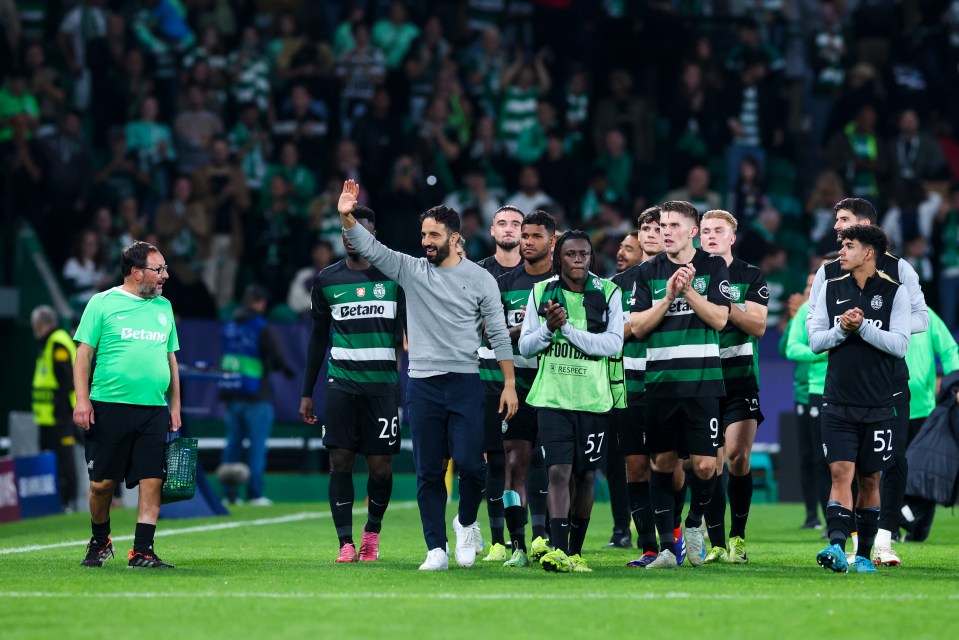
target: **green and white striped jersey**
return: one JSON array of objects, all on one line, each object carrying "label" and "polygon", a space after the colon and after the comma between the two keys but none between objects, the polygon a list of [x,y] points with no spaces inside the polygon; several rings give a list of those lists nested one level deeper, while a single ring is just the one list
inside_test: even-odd
[{"label": "green and white striped jersey", "polygon": [[[758,339],[748,335],[729,321],[720,334],[720,350],[726,394],[730,396],[756,392],[759,388],[758,347]],[[769,291],[762,271],[757,267],[735,257],[729,267],[730,289],[730,299],[732,304],[743,305],[748,301],[766,306],[769,298]]]},{"label": "green and white striped jersey", "polygon": [[319,272],[315,280],[312,291],[312,314],[315,319],[327,316],[332,318],[332,337],[327,379],[329,388],[357,394],[377,396],[392,395],[398,382],[396,345],[402,342],[402,320],[405,315],[405,299],[401,288],[374,267],[361,271],[348,268],[344,259]]},{"label": "green and white striped jersey", "polygon": [[[550,279],[553,275],[551,271],[535,276],[528,274],[523,263],[499,277],[497,281],[506,317],[507,328],[522,325],[525,313],[522,308],[526,305],[531,290],[537,282]],[[480,363],[480,375],[486,394],[499,395],[503,389],[503,375],[492,349],[484,346],[479,349]],[[536,375],[538,363],[536,358],[526,358],[520,354],[517,344],[513,344],[513,355],[517,392],[521,398],[528,394]]]},{"label": "green and white striped jersey", "polygon": [[[682,295],[671,304],[662,322],[647,336],[645,391],[649,398],[720,397],[725,395],[722,365],[720,360],[719,333],[701,320]],[[641,312],[649,309],[666,295],[667,280],[682,266],[669,261],[667,253],[663,253],[640,265],[632,311]],[[717,256],[712,256],[698,248],[691,262],[696,271],[692,287],[711,303],[730,306],[729,272],[724,260]]]},{"label": "green and white striped jersey", "polygon": [[[624,341],[623,352],[623,362],[627,402],[628,406],[637,406],[642,401],[645,390],[646,356],[646,340],[631,336]],[[630,310],[635,299],[636,282],[639,275],[639,265],[635,265],[614,276],[610,279],[622,289],[622,295],[624,315],[624,325],[628,322]]]}]

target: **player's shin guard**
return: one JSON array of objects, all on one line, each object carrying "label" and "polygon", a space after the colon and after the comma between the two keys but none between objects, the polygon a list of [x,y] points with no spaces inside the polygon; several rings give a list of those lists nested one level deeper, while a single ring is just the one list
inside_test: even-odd
[{"label": "player's shin guard", "polygon": [[670,550],[676,556],[673,532],[674,528],[673,521],[673,513],[675,493],[672,487],[672,473],[652,471],[650,475],[649,488],[655,523],[660,539],[660,550]]},{"label": "player's shin guard", "polygon": [[729,503],[731,520],[730,537],[738,537],[745,538],[745,530],[753,494],[753,480],[751,471],[743,476],[735,476],[730,473],[728,484]]},{"label": "player's shin guard", "polygon": [[570,520],[570,535],[568,555],[582,554],[583,547],[590,519],[574,516]]},{"label": "player's shin guard", "polygon": [[703,516],[713,497],[714,486],[717,479],[715,475],[711,475],[708,479],[702,479],[694,473],[688,475],[691,496],[689,513],[686,519],[686,528],[699,527],[702,523]]},{"label": "player's shin guard", "polygon": [[[723,480],[725,472],[716,478],[712,498],[704,514],[710,543],[714,547],[726,548],[725,526],[726,504],[726,491]],[[730,492],[732,483],[730,479]]]},{"label": "player's shin guard", "polygon": [[534,450],[527,479],[527,499],[532,529],[532,539],[539,537],[548,538],[546,527],[548,514],[547,507],[548,475],[541,455],[536,455]]},{"label": "player's shin guard", "polygon": [[383,479],[379,479],[369,478],[367,484],[367,492],[369,501],[368,510],[368,520],[364,531],[375,533],[380,533],[384,515],[388,507],[392,491],[393,481],[392,474]]},{"label": "player's shin guard", "polygon": [[830,544],[838,544],[844,551],[846,542],[849,537],[854,526],[852,511],[842,506],[839,502],[833,501],[827,502],[827,530]]},{"label": "player's shin guard", "polygon": [[858,537],[858,547],[855,555],[870,559],[880,520],[880,506],[855,509],[855,513]]},{"label": "player's shin guard", "polygon": [[518,549],[526,552],[525,533],[525,529],[527,521],[527,516],[526,507],[521,504],[519,495],[516,491],[510,490],[504,491],[505,518],[513,549]]},{"label": "player's shin guard", "polygon": [[351,472],[330,472],[329,499],[332,517],[340,545],[352,543],[352,509],[354,501],[354,489]]},{"label": "player's shin guard", "polygon": [[487,472],[485,488],[492,544],[505,544],[504,532],[505,524],[505,512],[503,500],[503,496],[505,481],[505,455],[503,451],[488,451],[487,456]]},{"label": "player's shin guard", "polygon": [[658,552],[655,523],[649,492],[649,481],[644,482],[627,483],[627,490],[630,512],[637,530],[639,542],[645,552]]}]

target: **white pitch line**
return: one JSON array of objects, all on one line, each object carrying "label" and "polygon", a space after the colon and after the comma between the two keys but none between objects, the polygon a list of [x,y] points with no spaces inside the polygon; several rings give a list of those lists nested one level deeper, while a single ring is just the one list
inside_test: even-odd
[{"label": "white pitch line", "polygon": [[[157,537],[225,530],[244,527],[280,524],[330,517],[330,512],[304,512],[285,516],[252,520],[226,522],[175,529],[160,529],[155,533]],[[25,553],[50,549],[86,545],[90,539],[85,539],[80,541],[74,541],[0,549],[0,555],[19,553]],[[412,502],[401,502],[389,507],[394,510],[412,508],[416,504]],[[129,535],[111,537],[116,542],[133,540],[135,536]],[[366,509],[357,508],[352,511],[353,515],[361,515],[367,513]]]},{"label": "white pitch line", "polygon": [[[502,593],[480,594],[452,593],[418,593],[376,592],[363,593],[345,592],[294,592],[288,593],[266,592],[188,592],[176,591],[177,597],[212,599],[318,600],[351,600],[356,598],[379,600],[441,600],[486,601],[545,600],[568,601],[601,600],[641,601],[658,600],[709,600],[720,601],[763,600],[768,601],[791,600],[820,601],[825,595],[820,593],[798,594],[714,594],[679,592],[649,593],[603,593],[591,592],[538,594],[528,593]],[[172,593],[164,592],[86,592],[82,593],[35,591],[0,592],[0,598],[34,599],[73,598],[118,600],[168,597]],[[959,599],[959,594],[938,594],[934,595],[916,594],[873,594],[870,599],[896,602],[911,601],[934,601]],[[830,601],[844,600],[861,601],[861,593],[829,594]]]}]

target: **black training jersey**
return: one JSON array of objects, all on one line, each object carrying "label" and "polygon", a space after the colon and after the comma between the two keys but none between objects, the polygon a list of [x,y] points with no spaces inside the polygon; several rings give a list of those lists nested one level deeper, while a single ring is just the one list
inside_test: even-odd
[{"label": "black training jersey", "polygon": [[332,336],[328,374],[328,387],[350,393],[369,395],[390,395],[394,393],[398,380],[396,345],[402,341],[402,319],[405,313],[405,299],[401,288],[373,266],[363,271],[348,268],[344,259],[322,270],[315,278],[312,290],[312,315],[316,318],[327,316],[332,318]]},{"label": "black training jersey", "polygon": [[[753,393],[759,390],[758,341],[755,337],[748,335],[729,321],[720,334],[720,354],[727,397],[747,393]],[[746,301],[768,306],[769,292],[761,269],[735,257],[729,267],[729,290],[731,303],[739,305],[744,309]]]},{"label": "black training jersey", "polygon": [[[508,328],[522,325],[525,313],[522,307],[526,306],[533,285],[540,281],[547,280],[553,276],[551,271],[535,276],[527,273],[525,265],[521,264],[497,279]],[[499,395],[503,388],[503,375],[493,351],[485,346],[480,349],[480,376],[487,394]],[[513,355],[517,393],[522,397],[528,393],[536,376],[538,363],[537,358],[526,358],[519,353],[518,344],[513,343]]]},{"label": "black training jersey", "polygon": [[[904,361],[868,343],[856,332],[852,332],[838,345],[830,349],[823,398],[823,403],[866,408],[890,408],[896,404],[897,396],[904,392],[898,377],[898,368]],[[893,315],[894,301],[900,285],[886,274],[876,273],[861,290],[850,273],[825,283],[825,304],[833,326],[837,324],[843,313],[857,307],[864,313],[863,323],[870,324],[883,331],[889,331]],[[905,328],[908,333],[908,321]]]},{"label": "black training jersey", "polygon": [[[663,320],[647,337],[645,390],[648,397],[723,397],[725,392],[719,349],[719,332],[709,326],[696,315],[683,296],[679,296],[670,306]],[[697,249],[691,262],[697,273],[691,286],[709,302],[729,307],[730,302],[729,271],[722,257],[711,256],[701,249]],[[666,296],[667,281],[681,266],[670,261],[665,252],[640,265],[632,311],[641,312],[651,308],[654,304]]]},{"label": "black training jersey", "polygon": [[[646,354],[646,340],[631,336],[625,339],[623,349],[623,364],[628,406],[638,406],[644,396],[645,384]],[[612,277],[611,280],[621,288],[623,293],[624,324],[628,322],[630,310],[634,303],[638,276],[640,272],[639,265],[635,265]]]},{"label": "black training jersey", "polygon": [[476,264],[484,269],[492,275],[497,280],[504,275],[516,268],[521,267],[523,263],[522,259],[517,267],[512,267],[504,266],[497,262],[494,254],[477,262]]},{"label": "black training jersey", "polygon": [[[877,258],[877,271],[883,274],[900,285],[899,264],[900,258],[888,252]],[[824,273],[826,282],[840,278],[847,274],[841,268],[839,258],[836,258],[823,265]],[[904,359],[896,364],[896,376],[901,386],[907,385],[909,377],[908,367]]]}]

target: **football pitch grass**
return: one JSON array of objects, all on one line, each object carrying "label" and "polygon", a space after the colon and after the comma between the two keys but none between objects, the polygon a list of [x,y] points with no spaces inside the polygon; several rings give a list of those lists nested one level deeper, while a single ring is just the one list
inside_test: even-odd
[{"label": "football pitch grass", "polygon": [[[906,566],[880,569],[878,575],[834,574],[815,565],[815,553],[825,546],[816,531],[798,529],[804,512],[799,505],[754,505],[749,519],[748,565],[684,566],[675,571],[651,571],[624,567],[639,551],[603,549],[612,527],[607,503],[597,503],[584,552],[593,574],[550,574],[537,566],[514,571],[479,559],[471,570],[452,566],[447,572],[417,572],[425,554],[416,504],[396,503],[388,510],[381,539],[381,560],[375,563],[333,564],[337,545],[328,507],[315,503],[235,508],[229,517],[161,521],[155,547],[160,556],[178,567],[168,571],[125,568],[136,515],[132,509],[114,511],[112,521],[117,557],[98,570],[79,567],[89,533],[88,514],[49,517],[0,526],[0,634],[6,640],[25,638],[255,638],[471,638],[678,638],[689,634],[709,638],[804,638],[846,635],[886,638],[948,637],[959,622],[959,519],[950,510],[940,509],[928,543],[896,545]],[[358,508],[354,518],[357,543],[365,519]],[[484,505],[480,519],[488,545]]]}]

